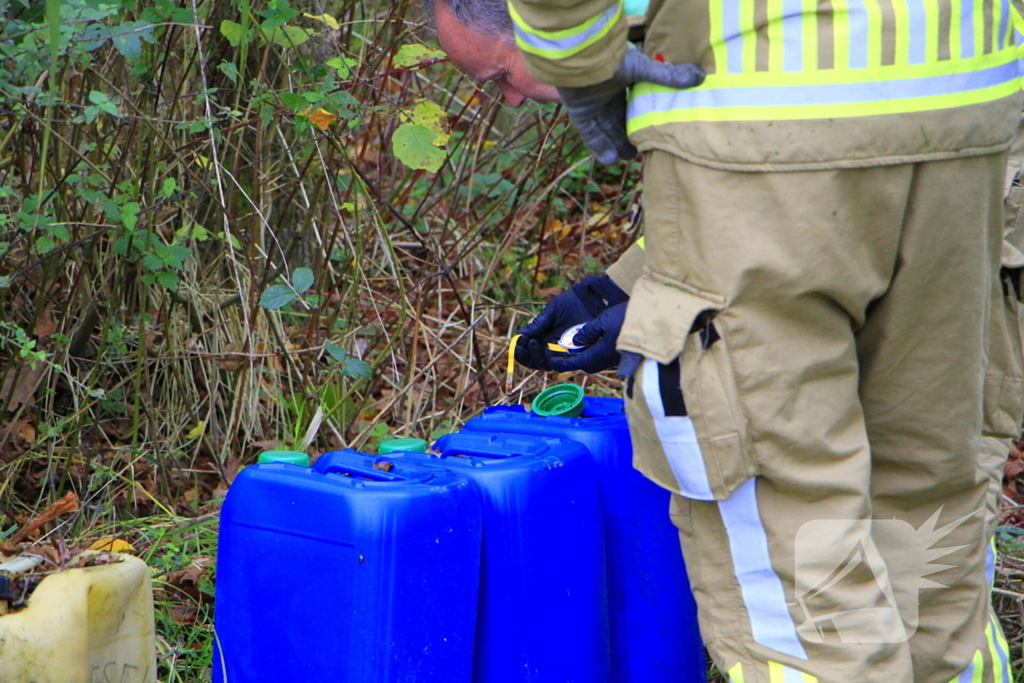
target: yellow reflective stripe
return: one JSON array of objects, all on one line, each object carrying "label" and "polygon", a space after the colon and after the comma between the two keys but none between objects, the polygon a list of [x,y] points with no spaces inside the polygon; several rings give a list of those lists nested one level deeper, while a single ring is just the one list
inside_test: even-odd
[{"label": "yellow reflective stripe", "polygon": [[[703,85],[692,91],[756,87],[760,88],[849,84],[918,79],[956,74],[968,74],[1003,66],[1017,59],[1016,49],[1011,47],[998,52],[967,60],[933,61],[920,65],[889,66],[851,71],[825,70],[785,74],[764,72],[753,74],[712,74],[707,76]],[[639,83],[632,88],[632,98],[653,93],[675,92],[672,88],[646,83]]]},{"label": "yellow reflective stripe", "polygon": [[[939,31],[940,33],[940,16],[938,0],[923,0],[925,10],[926,28],[925,51],[925,64],[938,62]],[[950,57],[953,59],[958,59],[960,55],[958,53]]]},{"label": "yellow reflective stripe", "polygon": [[645,237],[641,236],[637,241],[636,243],[641,249],[645,249]]},{"label": "yellow reflective stripe", "polygon": [[[882,13],[878,0],[864,0],[868,18],[868,68],[882,67],[882,42],[883,38]],[[894,0],[893,4],[898,4],[899,0]]]},{"label": "yellow reflective stripe", "polygon": [[1006,657],[1005,650],[1000,651],[1000,646],[1006,642],[1002,638],[1001,629],[996,627],[992,617],[990,616],[988,626],[986,629],[986,635],[988,643],[988,647],[992,664],[993,679],[994,683],[1002,683],[1004,670],[1003,659]]},{"label": "yellow reflective stripe", "polygon": [[784,41],[783,4],[782,0],[767,0],[767,15],[769,19],[767,30],[769,50],[768,70],[779,72],[784,71]]},{"label": "yellow reflective stripe", "polygon": [[813,71],[818,69],[818,5],[817,0],[802,0],[802,34],[804,71]]},{"label": "yellow reflective stripe", "polygon": [[798,681],[801,683],[818,683],[818,679],[810,674],[804,673],[776,662],[768,661],[769,677],[769,683],[794,683]]},{"label": "yellow reflective stripe", "polygon": [[833,37],[834,69],[842,71],[850,68],[849,6],[847,0],[832,0],[833,16]]},{"label": "yellow reflective stripe", "polygon": [[728,671],[728,676],[730,683],[745,683],[743,675],[743,667],[741,663],[738,663]]},{"label": "yellow reflective stripe", "polygon": [[909,63],[910,53],[910,38],[909,33],[911,29],[909,11],[906,0],[893,0],[892,4],[894,13],[894,17],[896,28],[894,37],[895,41],[895,64],[903,66]]},{"label": "yellow reflective stripe", "polygon": [[949,47],[950,58],[955,60],[962,57],[961,36],[961,27],[962,5],[963,0],[950,0],[949,4],[950,8]]},{"label": "yellow reflective stripe", "polygon": [[984,659],[982,651],[977,650],[972,662],[973,670],[970,683],[983,683],[984,673]]},{"label": "yellow reflective stripe", "polygon": [[[986,52],[985,32],[985,0],[974,0],[973,12],[974,36],[974,55],[980,55]],[[998,31],[998,20],[993,25],[993,32]],[[993,7],[1000,4],[1000,0],[992,0]]]},{"label": "yellow reflective stripe", "polygon": [[[516,42],[518,47],[525,52],[552,59],[565,59],[576,54],[604,37],[622,16],[623,6],[621,0],[616,0],[616,4],[579,25],[556,31],[546,31],[531,27],[516,10],[512,0],[508,0],[508,9],[516,28]],[[530,40],[540,44],[531,44]],[[584,37],[588,32],[592,33]]]},{"label": "yellow reflective stripe", "polygon": [[819,105],[733,107],[677,109],[665,112],[656,112],[628,119],[628,131],[631,135],[647,127],[679,122],[706,121],[768,121],[801,120],[828,118],[846,118],[901,113],[910,113],[945,109],[989,102],[1015,94],[1021,87],[1020,81],[1015,79],[1006,83],[969,92],[915,98],[858,103],[846,103]]},{"label": "yellow reflective stripe", "polygon": [[[949,681],[949,683],[983,683],[984,671],[984,658],[981,650],[977,650],[972,661],[965,670]],[[994,683],[1001,683],[998,680]]]},{"label": "yellow reflective stripe", "polygon": [[709,36],[714,59],[716,73],[727,73],[728,56],[723,35],[723,23],[722,18],[724,9],[722,0],[709,0]]},{"label": "yellow reflective stripe", "polygon": [[756,72],[756,45],[757,37],[754,23],[755,13],[755,0],[739,0],[740,20],[740,28],[741,36],[743,73],[752,74]]},{"label": "yellow reflective stripe", "polygon": [[997,647],[998,663],[998,669],[994,669],[994,679],[1000,681],[1012,681],[1012,667],[1010,661],[1010,651],[1001,626],[993,612],[990,617]]}]

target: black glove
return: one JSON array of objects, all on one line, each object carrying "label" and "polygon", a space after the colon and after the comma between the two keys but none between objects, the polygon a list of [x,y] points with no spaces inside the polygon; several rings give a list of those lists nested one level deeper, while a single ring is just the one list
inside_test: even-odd
[{"label": "black glove", "polygon": [[637,149],[629,142],[626,130],[627,88],[635,83],[644,82],[681,89],[699,86],[704,81],[705,73],[701,67],[691,64],[671,64],[650,59],[637,49],[629,46],[617,71],[611,79],[590,86],[557,88],[566,109],[586,145],[601,163],[609,165],[620,159],[628,160],[636,157]]},{"label": "black glove", "polygon": [[617,366],[620,361],[620,355],[616,348],[616,342],[624,321],[628,302],[623,302],[604,311],[594,320],[588,323],[574,335],[573,343],[587,348],[575,354],[567,354],[553,353],[549,354],[549,361],[553,370],[560,372],[579,370],[589,373],[597,373]]},{"label": "black glove", "polygon": [[557,343],[565,331],[574,326],[591,321],[608,308],[628,300],[628,295],[607,276],[587,276],[583,281],[553,298],[533,321],[518,331],[522,336],[516,347],[515,353],[516,361],[529,368],[543,370],[552,370],[547,343]]}]

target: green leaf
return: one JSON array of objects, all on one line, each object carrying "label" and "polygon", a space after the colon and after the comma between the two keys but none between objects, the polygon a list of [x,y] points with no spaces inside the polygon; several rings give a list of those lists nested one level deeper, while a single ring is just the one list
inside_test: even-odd
[{"label": "green leaf", "polygon": [[335,69],[339,78],[344,79],[348,79],[351,75],[357,65],[356,61],[344,56],[340,56],[326,62],[326,65]]},{"label": "green leaf", "polygon": [[300,267],[295,270],[292,275],[292,284],[297,293],[302,294],[310,288],[314,282],[314,276],[311,269],[304,267]]},{"label": "green leaf", "polygon": [[51,224],[44,227],[51,236],[65,242],[70,242],[71,238],[69,230],[65,225],[55,224]]},{"label": "green leaf", "polygon": [[433,145],[437,135],[434,131],[417,124],[403,124],[394,133],[392,143],[394,154],[404,163],[411,168],[428,170],[432,172],[437,172],[446,158],[446,153]]},{"label": "green leaf", "polygon": [[271,42],[285,48],[297,47],[307,41],[311,37],[311,32],[300,27],[294,26],[282,26],[272,31],[261,30],[261,34],[265,42]]},{"label": "green leaf", "polygon": [[143,258],[143,265],[146,270],[151,271],[161,271],[165,266],[165,262],[154,253],[147,253]]},{"label": "green leaf", "polygon": [[272,285],[265,290],[261,296],[260,301],[260,305],[267,309],[273,310],[282,308],[296,299],[296,294],[291,288],[285,285]]},{"label": "green leaf", "polygon": [[284,92],[280,93],[281,100],[285,105],[285,106],[294,111],[298,111],[307,107],[308,103],[304,97],[300,94],[291,92]]},{"label": "green leaf", "polygon": [[10,276],[0,276],[0,289],[8,288],[10,281]]},{"label": "green leaf", "polygon": [[176,272],[169,270],[160,271],[156,276],[156,280],[167,289],[171,291],[177,291],[179,282],[179,278]]},{"label": "green leaf", "polygon": [[412,66],[421,62],[439,58],[443,58],[447,56],[444,51],[435,49],[419,44],[403,45],[397,52],[393,61],[395,66],[400,68],[405,67]]},{"label": "green leaf", "polygon": [[347,354],[346,350],[333,342],[326,342],[324,346],[325,349],[336,362],[343,362],[346,360]]},{"label": "green leaf", "polygon": [[350,357],[345,359],[342,370],[342,374],[346,376],[368,379],[372,378],[372,368],[368,363],[360,359]]},{"label": "green leaf", "polygon": [[140,204],[135,202],[129,202],[120,207],[120,218],[126,230],[131,231],[135,228],[138,222],[138,214],[141,210]]},{"label": "green leaf", "polygon": [[237,47],[243,41],[244,37],[243,27],[239,24],[235,22],[227,20],[222,20],[220,27],[220,32],[228,41],[232,47]]},{"label": "green leaf", "polygon": [[112,29],[111,39],[115,47],[126,59],[133,60],[141,58],[141,39],[145,38],[148,42],[152,42],[151,35],[154,27],[149,22],[141,21],[128,21]]},{"label": "green leaf", "polygon": [[45,254],[50,252],[57,248],[55,241],[50,236],[43,235],[36,240],[35,247],[36,252],[40,254]]},{"label": "green leaf", "polygon": [[191,250],[185,246],[176,245],[166,246],[160,243],[158,252],[165,264],[176,270],[182,270],[186,259],[191,255]]},{"label": "green leaf", "polygon": [[412,118],[412,123],[422,126],[436,133],[433,144],[439,147],[444,146],[450,138],[447,125],[447,114],[440,106],[433,102],[422,101],[413,110],[406,112]]},{"label": "green leaf", "polygon": [[169,197],[174,194],[177,189],[177,185],[176,180],[172,177],[164,179],[160,192],[160,196],[165,197]]},{"label": "green leaf", "polygon": [[239,72],[234,63],[223,61],[217,67],[219,71],[229,78],[230,81],[237,84],[239,76]]}]

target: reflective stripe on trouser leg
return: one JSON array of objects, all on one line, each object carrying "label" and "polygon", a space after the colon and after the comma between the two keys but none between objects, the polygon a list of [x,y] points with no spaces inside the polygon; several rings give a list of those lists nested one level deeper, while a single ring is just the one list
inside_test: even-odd
[{"label": "reflective stripe on trouser leg", "polygon": [[[678,490],[684,496],[699,500],[714,500],[704,461],[691,418],[685,415],[685,408],[674,410],[669,409],[675,397],[680,406],[684,403],[679,383],[679,368],[678,361],[668,366],[661,365],[654,360],[646,360],[642,365],[643,378],[642,387],[645,399],[663,451],[678,484]],[[669,386],[669,378],[674,378],[674,385]]]},{"label": "reflective stripe on trouser leg", "polygon": [[[818,683],[818,678],[791,668],[776,662],[767,661],[768,683]],[[744,664],[737,664],[728,671],[728,678],[731,683],[745,683],[744,670]]]},{"label": "reflective stripe on trouser leg", "polygon": [[1012,683],[1013,679],[1008,645],[1003,634],[1001,626],[993,609],[990,613],[985,630],[985,644],[983,649],[976,652],[969,666],[949,683]]},{"label": "reflective stripe on trouser leg", "polygon": [[748,614],[754,642],[798,659],[807,659],[806,653],[797,635],[796,628],[788,607],[782,582],[773,569],[769,555],[767,536],[758,511],[756,480],[752,479],[745,483],[726,500],[718,504],[723,523],[728,534],[734,569]]},{"label": "reflective stripe on trouser leg", "polygon": [[994,613],[990,609],[989,622],[986,631],[986,636],[990,653],[992,658],[993,672],[993,680],[997,683],[1008,683],[1011,679],[1008,646],[999,623]]}]

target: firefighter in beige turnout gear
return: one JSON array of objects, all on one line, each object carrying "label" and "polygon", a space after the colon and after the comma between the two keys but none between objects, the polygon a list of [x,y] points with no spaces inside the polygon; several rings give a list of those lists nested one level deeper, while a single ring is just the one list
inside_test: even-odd
[{"label": "firefighter in beige turnout gear", "polygon": [[[673,508],[707,646],[719,667],[734,681],[921,682],[1008,680],[1007,652],[989,607],[986,565],[991,466],[983,467],[981,431],[999,421],[995,412],[1019,401],[1021,383],[987,366],[1001,253],[1002,193],[1007,151],[1021,110],[1020,76],[1008,2],[887,0],[706,0],[654,0],[648,11],[645,56],[668,63],[700,65],[708,78],[696,89],[637,83],[628,102],[629,143],[648,153],[645,171],[646,247],[643,269],[634,282],[618,281],[631,295],[617,343],[627,369],[633,369],[627,401],[637,467],[674,493]],[[625,24],[615,0],[511,0],[517,40],[534,78],[556,86],[584,138],[601,158],[630,152],[607,126],[608,96],[626,58]],[[1005,397],[983,401],[998,379]]]}]

